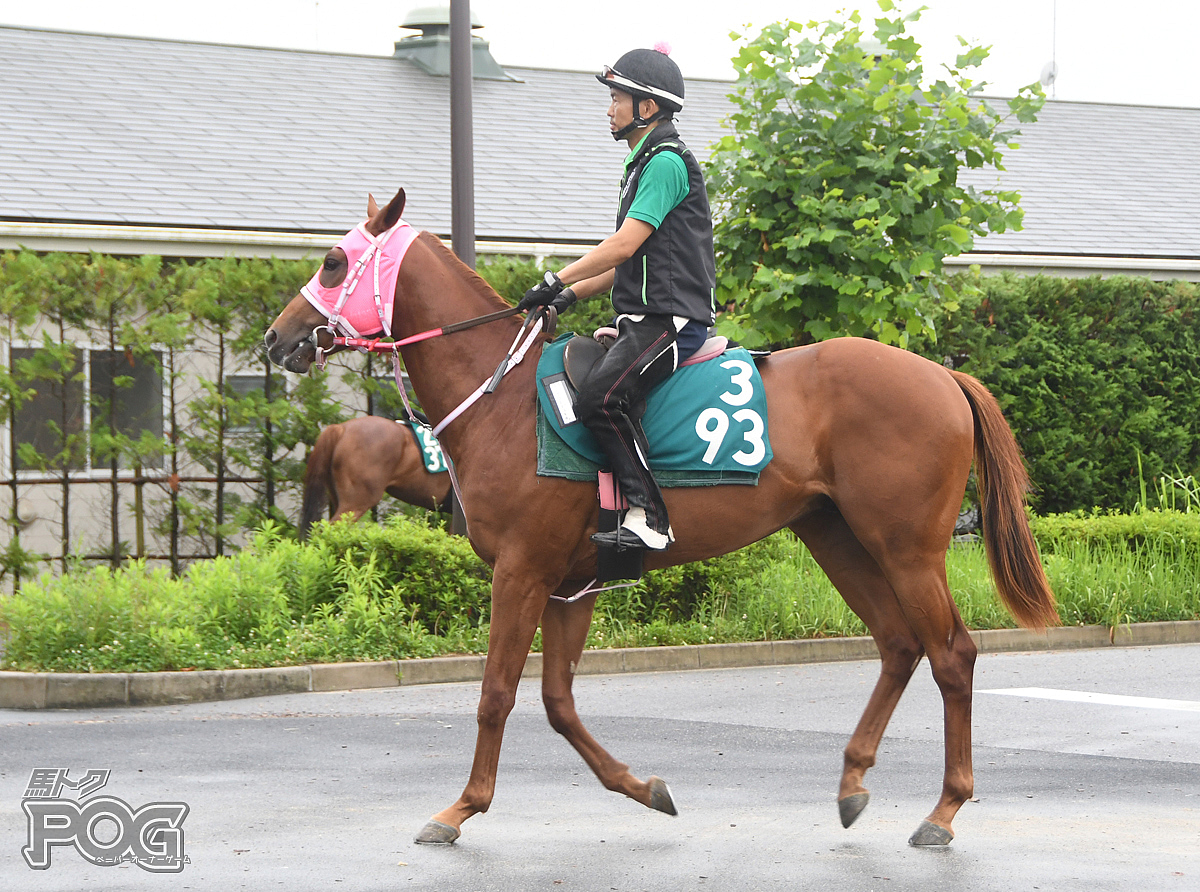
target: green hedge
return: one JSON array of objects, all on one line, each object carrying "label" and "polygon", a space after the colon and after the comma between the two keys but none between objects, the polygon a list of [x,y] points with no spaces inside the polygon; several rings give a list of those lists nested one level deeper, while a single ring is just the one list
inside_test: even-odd
[{"label": "green hedge", "polygon": [[1200,284],[1119,277],[1075,279],[1007,275],[976,280],[980,292],[963,298],[960,307],[942,320],[937,345],[924,340],[914,346],[919,352],[980,378],[998,398],[1024,451],[1035,486],[1034,505],[1041,514],[1097,507],[1130,510],[1138,499],[1139,483],[1167,474],[1178,477],[1198,474],[1200,461]]},{"label": "green hedge", "polygon": [[486,649],[490,571],[475,556],[466,540],[397,515],[384,525],[320,524],[306,544],[281,536],[278,526],[269,525],[255,536],[248,548],[231,557],[196,563],[180,579],[131,561],[115,572],[109,568],[80,569],[57,578],[45,576],[0,601],[0,621],[10,629],[5,658],[8,667],[65,671],[204,669],[433,655],[449,649],[478,651]]},{"label": "green hedge", "polygon": [[1135,550],[1151,548],[1177,551],[1181,555],[1193,552],[1200,554],[1200,513],[1152,510],[1126,514],[1111,512],[1083,512],[1031,517],[1031,527],[1041,550],[1061,553],[1078,545],[1094,549],[1119,549]]},{"label": "green hedge", "polygon": [[[464,540],[398,514],[383,524],[318,524],[306,544],[281,536],[278,526],[268,525],[237,555],[193,565],[181,579],[132,561],[115,571],[105,567],[43,578],[0,600],[0,622],[9,628],[3,668],[50,671],[133,671],[228,668],[413,657],[487,651],[491,574]],[[588,647],[640,646],[861,635],[866,632],[801,543],[785,531],[731,555],[646,574],[641,584],[601,595],[588,640]],[[1033,518],[1033,528],[1066,625],[1200,619],[1200,513],[1151,512],[1134,515],[1082,514]],[[946,570],[963,618],[970,628],[1012,627],[1012,620],[996,598],[981,545],[952,547]]]},{"label": "green hedge", "polygon": [[1107,512],[1075,513],[1032,518],[1032,528],[1041,548],[1048,577],[1060,603],[1060,613],[1066,624],[1091,623],[1113,627],[1125,623],[1200,619],[1200,513],[1156,510],[1122,514]]}]

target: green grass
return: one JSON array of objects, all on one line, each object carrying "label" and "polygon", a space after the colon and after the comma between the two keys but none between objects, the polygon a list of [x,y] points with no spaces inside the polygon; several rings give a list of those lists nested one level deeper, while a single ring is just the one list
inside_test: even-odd
[{"label": "green grass", "polygon": [[1045,556],[1048,577],[1060,600],[1060,613],[1065,624],[1097,624],[1112,627],[1127,623],[1200,619],[1200,563],[1196,551],[1186,554],[1156,545],[1135,549],[1124,546],[1093,548],[1078,546]]},{"label": "green grass", "polygon": [[382,526],[322,525],[307,544],[281,538],[272,527],[258,533],[248,549],[231,557],[195,564],[178,580],[133,561],[115,572],[106,567],[77,570],[58,578],[46,576],[0,601],[0,621],[9,627],[4,666],[10,669],[84,672],[232,668],[378,659],[486,651],[487,625],[477,606],[488,597],[488,573],[465,541],[401,516]]},{"label": "green grass", "polygon": [[[0,622],[9,628],[3,669],[81,672],[228,668],[419,657],[487,650],[489,573],[464,542],[421,520],[397,514],[382,524],[319,524],[308,543],[297,543],[270,526],[257,534],[249,548],[234,556],[194,565],[181,579],[133,562],[114,572],[108,568],[78,569],[59,578],[45,576],[0,601]],[[649,574],[639,585],[601,595],[588,641],[590,647],[649,646],[864,635],[865,627],[846,605],[804,546],[785,532],[732,555]],[[1200,619],[1200,513],[1146,511],[1131,515],[1077,514],[1032,519],[1064,624],[1113,626],[1133,622]],[[947,576],[965,623],[976,630],[1014,625],[994,592],[981,545],[952,546],[947,559]]]}]

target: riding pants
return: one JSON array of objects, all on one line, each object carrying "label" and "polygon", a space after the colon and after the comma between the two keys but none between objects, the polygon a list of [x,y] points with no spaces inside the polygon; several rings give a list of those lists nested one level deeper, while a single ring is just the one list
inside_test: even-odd
[{"label": "riding pants", "polygon": [[676,324],[673,317],[661,315],[623,316],[617,318],[618,336],[604,357],[593,369],[579,394],[576,409],[581,421],[593,435],[608,458],[621,491],[630,506],[645,509],[648,526],[657,532],[666,533],[670,524],[660,490],[649,469],[648,460],[649,448],[641,423],[649,391],[675,371],[679,361]]}]

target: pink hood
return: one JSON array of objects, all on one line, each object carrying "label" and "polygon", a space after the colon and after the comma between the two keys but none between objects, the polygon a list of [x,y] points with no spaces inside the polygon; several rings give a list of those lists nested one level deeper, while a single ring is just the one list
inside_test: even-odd
[{"label": "pink hood", "polygon": [[318,271],[301,291],[305,298],[328,319],[331,327],[343,329],[349,337],[362,337],[381,332],[391,337],[391,322],[397,278],[400,266],[418,231],[405,222],[401,221],[380,236],[371,235],[363,222],[352,230],[336,245],[346,252],[350,269],[341,284],[328,289],[320,284]]}]

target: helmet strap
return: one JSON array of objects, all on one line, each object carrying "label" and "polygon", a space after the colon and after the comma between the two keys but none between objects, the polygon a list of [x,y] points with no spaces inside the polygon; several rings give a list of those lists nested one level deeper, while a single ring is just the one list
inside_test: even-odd
[{"label": "helmet strap", "polygon": [[660,106],[658,110],[648,118],[643,118],[640,114],[640,105],[642,101],[654,98],[646,94],[631,93],[633,104],[633,118],[630,124],[612,133],[614,140],[619,141],[625,138],[635,130],[646,127],[660,119],[666,114],[666,110]]}]

